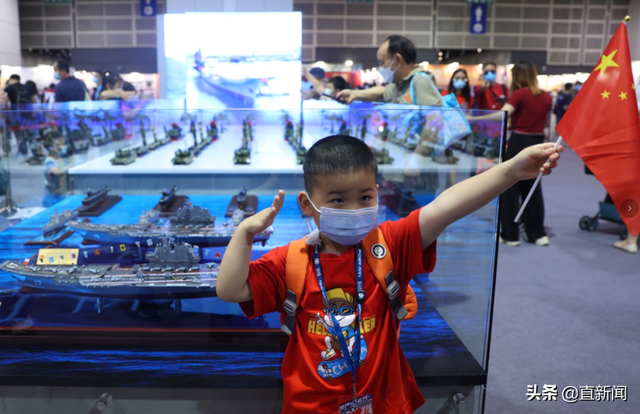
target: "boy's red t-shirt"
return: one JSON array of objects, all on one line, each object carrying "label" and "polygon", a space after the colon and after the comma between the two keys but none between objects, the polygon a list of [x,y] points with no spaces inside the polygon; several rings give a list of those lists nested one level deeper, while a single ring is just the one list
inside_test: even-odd
[{"label": "boy's red t-shirt", "polygon": [[[310,248],[310,259],[301,302],[297,310],[296,326],[284,356],[282,371],[284,386],[283,413],[338,413],[338,397],[344,395],[352,395],[352,374],[346,365],[332,367],[332,363],[341,358],[340,346],[334,341],[320,321],[327,314],[315,273]],[[414,376],[397,340],[396,325],[388,297],[378,284],[366,260],[364,266],[364,284],[366,296],[361,317],[361,333],[368,349],[362,365],[357,370],[357,388],[359,395],[372,394],[374,413],[397,414],[412,413],[425,402],[418,388]],[[401,284],[400,298],[404,298],[409,283],[414,275],[433,271],[436,258],[436,242],[422,251],[418,209],[407,217],[394,222],[384,222],[379,227],[382,231],[394,264],[395,279]],[[281,312],[286,290],[285,283],[285,265],[288,246],[276,248],[250,264],[249,280],[254,300],[239,304],[250,319],[274,311]],[[353,248],[341,255],[321,254],[320,259],[326,288],[331,308],[355,307],[355,254]],[[353,330],[345,327],[342,334],[348,339]],[[319,371],[329,372],[330,380],[322,377]],[[327,352],[329,343],[335,352],[334,356]]]}]

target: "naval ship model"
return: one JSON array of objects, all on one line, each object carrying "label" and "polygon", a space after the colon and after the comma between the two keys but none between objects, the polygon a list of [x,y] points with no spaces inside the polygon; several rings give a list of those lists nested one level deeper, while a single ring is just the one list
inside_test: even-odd
[{"label": "naval ship model", "polygon": [[[161,243],[163,239],[171,238],[178,242],[184,242],[204,246],[226,246],[230,241],[239,223],[226,221],[221,225],[215,226],[215,215],[211,215],[208,209],[197,206],[186,205],[178,210],[175,215],[159,222],[157,217],[148,217],[151,212],[143,214],[137,224],[114,225],[104,224],[95,224],[90,222],[72,221],[67,224],[69,228],[73,229],[86,240],[103,244],[139,244],[145,246],[150,246]],[[260,243],[264,246],[274,229],[270,226],[254,236],[254,242]]]},{"label": "naval ship model", "polygon": [[65,210],[59,214],[56,208],[49,222],[42,228],[43,233],[48,234],[56,231],[61,229],[65,227],[66,223],[77,218],[79,213],[77,209],[75,210]]},{"label": "naval ship model", "polygon": [[149,263],[127,267],[122,267],[117,263],[78,265],[35,265],[14,260],[4,261],[0,266],[0,270],[8,272],[25,287],[37,291],[60,292],[102,298],[119,298],[154,299],[161,298],[180,299],[216,296],[215,286],[219,267],[217,263],[200,264],[201,258],[196,254],[192,245],[180,242],[169,242],[165,240],[156,246],[154,251],[146,253],[145,259]]}]

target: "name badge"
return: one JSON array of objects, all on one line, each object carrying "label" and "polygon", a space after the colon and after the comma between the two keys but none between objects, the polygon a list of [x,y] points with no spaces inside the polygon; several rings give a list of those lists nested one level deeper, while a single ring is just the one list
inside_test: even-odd
[{"label": "name badge", "polygon": [[339,414],[373,414],[372,401],[372,396],[369,394],[365,394],[367,395],[360,396],[355,399],[354,400],[353,395],[340,396],[338,400],[339,406]]}]

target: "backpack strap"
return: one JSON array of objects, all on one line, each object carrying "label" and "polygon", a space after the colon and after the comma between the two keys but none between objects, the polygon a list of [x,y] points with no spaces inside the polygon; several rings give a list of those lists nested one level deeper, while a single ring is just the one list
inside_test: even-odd
[{"label": "backpack strap", "polygon": [[[389,299],[394,315],[400,320],[404,319],[408,313],[403,303],[398,296],[400,289],[400,284],[395,280],[393,272],[393,263],[381,230],[375,227],[361,242],[367,262],[372,270],[380,286],[386,293]],[[374,254],[374,249],[378,246],[382,246],[385,254],[380,258],[378,254]]]},{"label": "backpack strap", "polygon": [[281,327],[282,331],[289,335],[294,332],[297,307],[301,298],[308,269],[309,259],[309,253],[305,238],[293,241],[289,244],[285,267],[285,272],[286,298],[283,304],[283,308],[286,315]]}]

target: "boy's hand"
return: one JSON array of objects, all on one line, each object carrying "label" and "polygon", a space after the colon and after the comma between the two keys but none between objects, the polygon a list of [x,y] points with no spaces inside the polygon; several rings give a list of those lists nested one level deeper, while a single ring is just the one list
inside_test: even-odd
[{"label": "boy's hand", "polygon": [[541,171],[545,175],[550,174],[553,168],[555,168],[560,157],[560,153],[564,150],[560,144],[555,152],[553,149],[555,145],[554,143],[545,143],[529,147],[523,150],[511,160],[513,164],[511,170],[514,174],[517,180],[522,180],[535,179]]},{"label": "boy's hand", "polygon": [[272,206],[244,220],[241,224],[249,234],[255,235],[263,231],[273,224],[275,218],[279,212],[283,205],[284,199],[284,191],[279,189],[278,195],[275,196]]}]

